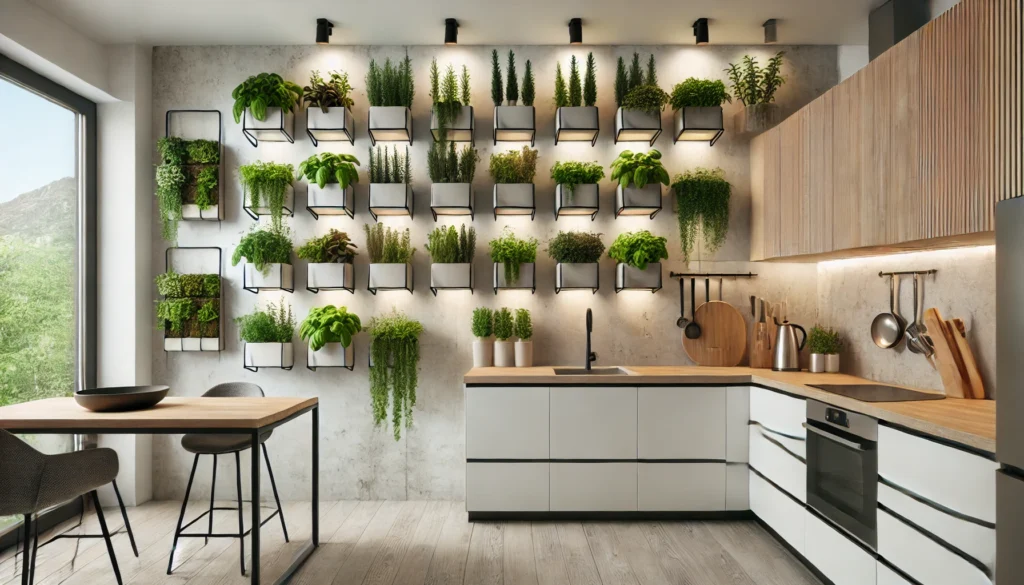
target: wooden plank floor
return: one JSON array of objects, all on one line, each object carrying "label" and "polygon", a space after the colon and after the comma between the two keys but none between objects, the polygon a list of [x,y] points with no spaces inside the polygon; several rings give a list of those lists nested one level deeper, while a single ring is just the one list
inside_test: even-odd
[{"label": "wooden plank floor", "polygon": [[[701,522],[491,522],[469,523],[462,502],[341,501],[321,503],[321,547],[291,582],[304,585],[820,585],[819,580],[753,521]],[[174,574],[166,575],[169,550],[180,503],[154,502],[128,510],[141,556],[134,558],[117,509],[105,511],[110,529],[119,531],[113,540],[124,583],[139,585],[245,585],[249,580],[241,575],[238,542],[232,539],[182,539],[175,553]],[[85,585],[115,583],[102,539],[62,539],[40,550],[36,572],[37,585]],[[264,525],[262,567],[264,583],[279,577],[310,533],[310,503],[290,502],[283,507],[292,543],[285,544],[277,518]],[[0,551],[0,585],[20,583],[20,563],[16,563],[13,549]],[[215,515],[214,532],[237,530],[238,513],[225,511]],[[87,515],[83,523],[86,533],[99,533],[95,515]],[[207,503],[191,502],[186,519],[202,512]],[[206,530],[206,520],[195,525],[196,530]]]}]

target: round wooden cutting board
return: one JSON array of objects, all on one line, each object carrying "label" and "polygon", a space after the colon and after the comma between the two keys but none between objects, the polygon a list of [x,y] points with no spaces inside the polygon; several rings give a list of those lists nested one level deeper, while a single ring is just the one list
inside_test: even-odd
[{"label": "round wooden cutting board", "polygon": [[720,301],[709,301],[697,308],[694,319],[701,327],[701,336],[695,340],[682,335],[683,348],[690,359],[700,366],[733,367],[739,365],[745,355],[747,343],[747,325],[740,312],[728,303]]}]

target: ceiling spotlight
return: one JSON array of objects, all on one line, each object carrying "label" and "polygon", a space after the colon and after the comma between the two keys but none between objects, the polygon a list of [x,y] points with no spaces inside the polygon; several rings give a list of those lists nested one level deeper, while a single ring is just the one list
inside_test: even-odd
[{"label": "ceiling spotlight", "polygon": [[693,30],[697,45],[709,44],[709,37],[708,18],[698,18],[693,24]]},{"label": "ceiling spotlight", "polygon": [[582,44],[582,18],[572,18],[569,22],[569,28],[570,44],[577,45]]},{"label": "ceiling spotlight", "polygon": [[332,22],[325,18],[317,18],[316,37],[316,44],[329,44],[329,38],[332,34],[333,26]]},{"label": "ceiling spotlight", "polygon": [[445,45],[456,45],[458,42],[458,31],[459,25],[457,20],[453,18],[445,18],[445,39],[444,41]]},{"label": "ceiling spotlight", "polygon": [[764,44],[775,44],[777,41],[777,23],[776,19],[770,19],[763,22],[764,34]]}]

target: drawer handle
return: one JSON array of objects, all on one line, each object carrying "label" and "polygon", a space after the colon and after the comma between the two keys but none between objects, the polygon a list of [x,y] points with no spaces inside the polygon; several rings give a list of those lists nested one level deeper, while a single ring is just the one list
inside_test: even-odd
[{"label": "drawer handle", "polygon": [[883,504],[879,503],[878,510],[885,512],[894,519],[908,527],[953,554],[962,559],[983,573],[990,581],[993,577],[991,569],[977,559],[928,530],[924,528]]},{"label": "drawer handle", "polygon": [[773,434],[794,440],[803,442],[807,440],[805,439],[807,438],[799,436],[781,432],[773,429],[759,422],[751,420],[752,421],[748,421],[748,426],[757,426]]},{"label": "drawer handle", "polygon": [[791,451],[785,445],[775,438],[766,434],[767,429],[762,427],[760,434],[761,437],[767,441],[780,449],[785,453],[796,459],[802,463],[806,464],[806,460],[802,457]]},{"label": "drawer handle", "polygon": [[884,485],[910,498],[935,510],[957,519],[990,529],[996,529],[996,524],[970,516],[933,501],[891,481],[879,476],[878,480],[880,484]]},{"label": "drawer handle", "polygon": [[815,427],[808,425],[805,421],[802,425],[804,429],[826,439],[858,451],[868,451],[863,446],[855,442],[818,429]]}]

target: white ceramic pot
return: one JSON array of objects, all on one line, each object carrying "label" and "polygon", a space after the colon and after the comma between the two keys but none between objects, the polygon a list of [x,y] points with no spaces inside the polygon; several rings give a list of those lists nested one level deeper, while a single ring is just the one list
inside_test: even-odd
[{"label": "white ceramic pot", "polygon": [[445,136],[441,136],[439,123],[436,111],[436,105],[431,109],[431,130],[435,140],[445,139],[455,142],[467,142],[472,140],[474,127],[474,113],[473,106],[462,106],[459,112],[448,128]]},{"label": "white ceramic pot", "polygon": [[840,369],[840,354],[825,354],[825,372],[830,373],[838,373]]},{"label": "white ceramic pot", "polygon": [[412,116],[409,108],[400,106],[371,106],[369,110],[369,118],[368,131],[373,141],[412,141]]},{"label": "white ceramic pot", "polygon": [[506,281],[504,269],[504,263],[493,263],[493,288],[508,288],[533,289],[535,285],[535,263],[526,263],[520,264],[519,277],[518,281],[512,282]]},{"label": "white ceramic pot", "polygon": [[244,365],[248,368],[291,368],[294,363],[294,350],[292,342],[286,343],[246,343],[244,353]]},{"label": "white ceramic pot", "polygon": [[253,140],[271,142],[291,142],[294,137],[294,112],[286,111],[279,107],[268,107],[263,121],[255,119],[248,107],[244,110],[243,125],[243,133],[248,135]]},{"label": "white ceramic pot", "polygon": [[494,365],[497,367],[515,367],[516,363],[515,356],[515,342],[509,341],[494,341]]},{"label": "white ceramic pot", "polygon": [[810,353],[809,370],[810,373],[821,373],[825,372],[827,355],[823,354]]},{"label": "white ceramic pot", "polygon": [[478,338],[473,343],[473,368],[485,367],[489,367],[493,366],[494,352],[494,342],[488,338]]},{"label": "white ceramic pot", "polygon": [[629,289],[652,290],[660,289],[662,286],[662,278],[661,263],[648,263],[647,268],[642,270],[624,263],[618,263],[616,266],[616,290]]},{"label": "white ceramic pot", "polygon": [[354,344],[351,343],[346,349],[340,342],[329,342],[316,351],[310,349],[307,356],[309,367],[351,367],[354,363]]},{"label": "white ceramic pot", "polygon": [[[267,202],[265,197],[261,195],[259,203],[256,207],[251,205],[252,201],[249,193],[247,189],[243,189],[243,207],[249,212],[258,216],[267,216],[271,215],[271,210],[266,204]],[[286,186],[282,214],[285,215],[291,215],[294,210],[294,187],[290,184]]]},{"label": "white ceramic pot", "polygon": [[351,183],[347,189],[342,189],[339,183],[328,183],[322,188],[315,182],[309,184],[307,191],[307,208],[319,215],[347,215],[352,216],[354,212],[354,189]]},{"label": "white ceramic pot", "polygon": [[590,290],[597,290],[599,287],[599,263],[556,263],[556,291],[569,289]]},{"label": "white ceramic pot", "polygon": [[318,141],[350,141],[354,135],[354,120],[350,111],[343,107],[328,107],[326,113],[319,107],[311,107],[307,110],[307,132]]},{"label": "white ceramic pot", "polygon": [[533,341],[519,341],[515,342],[515,367],[532,367],[533,363]]},{"label": "white ceramic pot", "polygon": [[433,263],[431,266],[431,288],[468,289],[472,287],[472,263]]},{"label": "white ceramic pot", "polygon": [[353,290],[355,285],[354,278],[354,266],[350,263],[308,263],[307,268],[307,289],[326,290],[338,290],[342,289]]},{"label": "white ceramic pot", "polygon": [[412,284],[412,265],[407,263],[371,263],[369,266],[369,272],[368,289],[372,290],[383,289],[407,289],[411,290]]},{"label": "white ceramic pot", "polygon": [[273,290],[294,290],[294,273],[292,264],[270,264],[265,274],[256,269],[254,265],[247,262],[244,266],[244,286],[248,289]]}]

